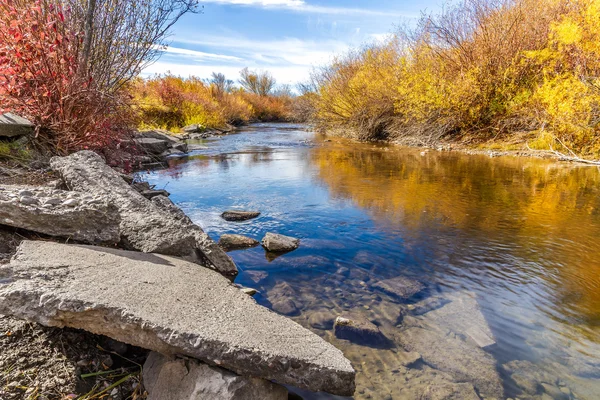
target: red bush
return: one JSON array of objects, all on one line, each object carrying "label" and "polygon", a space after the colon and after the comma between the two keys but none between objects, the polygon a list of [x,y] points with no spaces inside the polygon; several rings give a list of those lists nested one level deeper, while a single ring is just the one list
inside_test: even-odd
[{"label": "red bush", "polygon": [[28,118],[36,125],[39,138],[54,147],[58,153],[63,153],[83,149],[100,149],[117,146],[125,135],[129,133],[132,125],[131,110],[124,95],[117,93],[103,93],[95,88],[94,82],[85,71],[78,71],[82,34],[71,28],[69,10],[63,9],[59,3],[55,4],[46,1],[20,0],[0,0],[0,112],[11,111]]}]

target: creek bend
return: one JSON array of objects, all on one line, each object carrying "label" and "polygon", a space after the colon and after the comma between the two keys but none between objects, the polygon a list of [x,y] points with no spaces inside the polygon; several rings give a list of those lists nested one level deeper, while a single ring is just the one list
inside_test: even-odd
[{"label": "creek bend", "polygon": [[[393,399],[436,398],[432,385],[472,383],[480,397],[490,397],[480,382],[476,365],[449,347],[449,363],[473,368],[460,374],[424,357],[408,366],[401,338],[405,324],[429,331],[426,314],[398,319],[398,309],[434,296],[451,299],[458,295],[475,299],[497,343],[482,350],[462,333],[443,329],[432,336],[433,345],[460,342],[460,349],[493,357],[493,367],[501,381],[504,398],[562,398],[595,399],[600,391],[600,173],[595,167],[580,167],[535,159],[474,155],[352,143],[339,140],[328,141],[300,126],[285,124],[257,124],[231,135],[191,143],[199,145],[188,157],[169,160],[169,168],[144,174],[144,179],[171,192],[171,198],[214,239],[225,233],[241,234],[260,240],[267,231],[301,238],[300,249],[273,259],[261,247],[229,253],[241,271],[235,282],[258,290],[255,300],[269,308],[276,296],[290,296],[299,311],[290,318],[326,339],[344,352],[357,371],[356,399]],[[316,329],[310,317],[317,312],[334,316],[358,313],[376,324],[393,345],[384,348],[364,346],[336,338],[332,329]],[[426,289],[408,301],[400,301],[373,287],[378,281],[402,276],[423,282]],[[219,214],[230,209],[261,211],[260,218],[242,223],[224,221]],[[334,399],[332,395],[297,392],[307,399]]]}]

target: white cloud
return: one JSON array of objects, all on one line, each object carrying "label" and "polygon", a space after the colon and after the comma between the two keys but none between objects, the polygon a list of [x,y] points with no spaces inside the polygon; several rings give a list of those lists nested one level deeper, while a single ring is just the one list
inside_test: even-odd
[{"label": "white cloud", "polygon": [[377,16],[400,17],[414,17],[417,15],[412,15],[390,11],[384,11],[372,10],[348,7],[332,7],[312,5],[308,4],[303,0],[200,0],[201,3],[208,3],[230,5],[240,5],[261,7],[268,8],[272,8],[287,9],[291,11],[310,13],[323,14],[351,15],[366,16]]},{"label": "white cloud", "polygon": [[209,60],[232,61],[243,61],[243,59],[238,57],[226,55],[210,53],[174,47],[168,47],[162,51],[166,53],[179,55],[184,56],[188,56],[198,60]]}]

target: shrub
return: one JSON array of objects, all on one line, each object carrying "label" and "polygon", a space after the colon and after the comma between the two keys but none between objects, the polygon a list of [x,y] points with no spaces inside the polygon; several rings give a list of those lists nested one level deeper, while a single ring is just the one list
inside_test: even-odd
[{"label": "shrub", "polygon": [[554,150],[565,151],[575,149],[584,155],[600,154],[600,0],[555,0],[542,2],[535,0],[464,0],[440,14],[424,16],[415,29],[402,29],[386,43],[374,45],[337,59],[333,64],[317,72],[318,96],[313,97],[316,121],[325,129],[348,126],[355,129],[354,137],[365,140],[382,139],[409,139],[417,143],[429,143],[444,137],[459,138],[465,134],[482,140],[525,133]]},{"label": "shrub", "polygon": [[125,97],[117,92],[109,95],[97,90],[93,81],[78,71],[78,59],[80,48],[80,34],[69,28],[68,19],[72,16],[59,5],[44,2],[0,0],[0,101],[3,111],[12,111],[28,118],[36,125],[38,138],[60,153],[83,149],[99,149],[116,146],[124,135],[129,132],[131,121]]}]

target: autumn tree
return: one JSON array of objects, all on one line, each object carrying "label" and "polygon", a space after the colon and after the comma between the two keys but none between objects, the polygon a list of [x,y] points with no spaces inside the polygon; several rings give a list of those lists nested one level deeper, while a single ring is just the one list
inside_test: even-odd
[{"label": "autumn tree", "polygon": [[268,96],[272,92],[276,85],[276,79],[267,71],[251,71],[247,67],[240,71],[240,78],[239,82],[243,88],[249,92],[262,96]]}]

